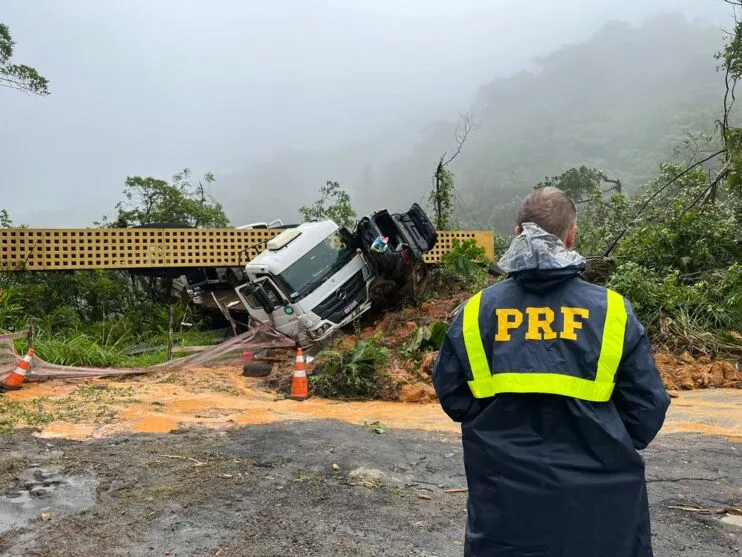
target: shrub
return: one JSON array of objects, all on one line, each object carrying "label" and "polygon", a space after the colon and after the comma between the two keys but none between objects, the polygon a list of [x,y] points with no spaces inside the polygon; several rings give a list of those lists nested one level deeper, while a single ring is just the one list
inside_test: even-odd
[{"label": "shrub", "polygon": [[494,232],[495,248],[495,256],[500,257],[508,250],[512,242],[515,238],[515,234],[507,234],[496,231]]},{"label": "shrub", "polygon": [[719,202],[715,207],[689,211],[682,215],[682,207],[673,207],[670,211],[670,218],[663,220],[654,220],[648,221],[627,235],[617,251],[619,257],[655,269],[677,269],[684,273],[694,273],[727,267],[741,256],[739,244],[742,239],[742,233],[730,206]]},{"label": "shrub", "polygon": [[359,340],[352,349],[344,353],[331,350],[327,350],[318,354],[318,360],[324,361],[312,375],[310,379],[314,393],[329,398],[349,399],[356,398],[376,398],[378,391],[378,380],[377,369],[389,364],[389,351],[380,344],[381,335],[377,335],[368,340]]},{"label": "shrub", "polygon": [[91,337],[83,333],[72,335],[39,336],[35,342],[35,350],[41,358],[51,363],[70,366],[99,367],[124,367],[126,359],[123,346],[113,343],[108,345],[100,343]]},{"label": "shrub", "polygon": [[478,269],[478,265],[484,263],[485,253],[485,249],[477,245],[475,239],[469,239],[462,241],[458,239],[454,239],[452,243],[452,250],[443,255],[442,259],[444,267],[464,277],[469,277]]},{"label": "shrub", "polygon": [[486,285],[487,279],[486,270],[482,267],[486,263],[485,258],[486,253],[484,249],[476,244],[475,239],[469,239],[462,241],[458,239],[454,239],[452,245],[452,250],[443,255],[442,261],[444,274],[453,279],[463,282],[468,288],[477,290],[482,288]]},{"label": "shrub", "polygon": [[424,352],[440,350],[448,330],[448,324],[444,321],[437,321],[429,326],[422,326],[417,328],[406,343],[401,353],[404,357],[415,358],[420,357]]},{"label": "shrub", "polygon": [[726,332],[739,327],[742,322],[742,265],[734,264],[727,269],[708,273],[693,282],[677,270],[657,271],[632,262],[618,267],[607,285],[626,297],[630,300],[638,317],[647,328],[648,332],[659,342],[673,347],[715,354],[742,350],[742,344]]}]

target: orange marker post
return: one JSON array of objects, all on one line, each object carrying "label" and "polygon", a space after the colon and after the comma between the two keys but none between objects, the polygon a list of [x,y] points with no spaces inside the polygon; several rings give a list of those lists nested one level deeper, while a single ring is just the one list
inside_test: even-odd
[{"label": "orange marker post", "polygon": [[308,388],[308,382],[306,373],[305,362],[303,352],[303,350],[300,346],[297,351],[295,369],[292,380],[291,393],[290,398],[294,400],[301,401],[305,400],[309,397]]},{"label": "orange marker post", "polygon": [[35,352],[32,347],[23,358],[19,361],[17,366],[13,372],[0,384],[0,388],[7,390],[16,390],[20,389],[25,380],[26,376],[31,364]]}]

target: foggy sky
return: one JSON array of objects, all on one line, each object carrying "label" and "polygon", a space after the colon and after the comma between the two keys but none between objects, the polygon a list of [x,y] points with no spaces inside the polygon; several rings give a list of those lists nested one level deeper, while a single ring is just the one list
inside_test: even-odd
[{"label": "foggy sky", "polygon": [[727,8],[721,0],[457,0],[278,0],[274,1],[206,0],[5,0],[0,8],[0,20],[8,25],[17,44],[13,62],[35,66],[50,82],[51,95],[43,99],[0,87],[0,208],[6,208],[14,221],[38,227],[87,226],[114,208],[127,175],[150,175],[166,179],[186,166],[197,174],[212,170],[218,178],[288,148],[333,148],[361,139],[395,123],[449,117],[468,108],[480,86],[527,66],[533,57],[547,54],[565,43],[584,41],[611,18],[636,23],[660,12],[674,11],[722,25],[728,23]]}]

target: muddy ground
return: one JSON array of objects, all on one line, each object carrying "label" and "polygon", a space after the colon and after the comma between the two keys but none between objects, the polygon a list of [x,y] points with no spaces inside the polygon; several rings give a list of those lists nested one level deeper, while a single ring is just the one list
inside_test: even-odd
[{"label": "muddy ground", "polygon": [[[462,554],[466,494],[444,492],[465,486],[459,438],[452,434],[366,427],[332,420],[311,420],[245,426],[226,430],[178,429],[166,434],[139,434],[82,441],[40,438],[23,431],[0,436],[0,532],[0,552],[4,555],[49,556],[85,555],[256,556],[458,556]],[[739,506],[742,498],[742,446],[720,437],[683,433],[662,435],[645,454],[657,557],[723,557],[741,554],[742,528],[702,514],[667,508],[674,505],[713,508]]]}]

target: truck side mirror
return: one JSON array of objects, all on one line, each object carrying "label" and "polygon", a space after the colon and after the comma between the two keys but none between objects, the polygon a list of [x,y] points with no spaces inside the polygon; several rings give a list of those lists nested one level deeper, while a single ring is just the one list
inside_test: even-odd
[{"label": "truck side mirror", "polygon": [[256,294],[259,298],[261,304],[267,313],[270,314],[275,310],[275,306],[272,302],[262,286],[263,285],[259,285]]},{"label": "truck side mirror", "polygon": [[269,314],[275,310],[275,306],[270,300],[262,286],[258,284],[249,284],[246,289],[247,293],[253,295],[263,309]]}]

